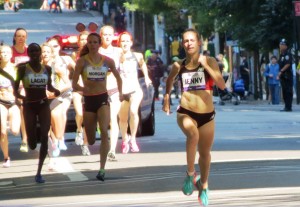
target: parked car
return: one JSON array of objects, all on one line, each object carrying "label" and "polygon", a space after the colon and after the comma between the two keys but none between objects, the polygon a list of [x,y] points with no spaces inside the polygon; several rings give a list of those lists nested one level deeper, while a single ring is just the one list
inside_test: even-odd
[{"label": "parked car", "polygon": [[[154,88],[152,85],[148,86],[145,83],[143,72],[139,71],[139,80],[141,87],[143,91],[143,98],[140,105],[139,110],[139,114],[140,120],[137,132],[137,136],[150,136],[154,135],[155,131],[155,107],[154,92]],[[76,125],[75,116],[76,114],[72,103],[67,114],[67,119],[66,132],[76,132],[77,127]]]},{"label": "parked car", "polygon": [[57,39],[59,44],[60,44],[61,50],[61,54],[64,55],[71,55],[73,51],[77,51],[78,49],[78,43],[77,45],[78,39],[78,35],[74,34],[67,34],[63,35],[61,34],[57,34],[47,38],[47,40],[50,39],[54,38]]},{"label": "parked car", "polygon": [[[141,102],[139,110],[140,122],[138,127],[137,136],[150,136],[154,135],[155,131],[155,106],[154,93],[154,89],[152,85],[146,86],[143,73],[139,70],[139,79],[143,92],[143,99]],[[49,38],[56,38],[61,46],[61,53],[64,55],[70,55],[74,51],[78,50],[77,40],[78,42],[78,36],[73,34],[66,35],[56,34]],[[75,118],[76,114],[72,103],[67,113],[67,119],[66,132],[76,132],[77,128]],[[112,45],[117,46],[119,34],[115,32],[113,40]]]},{"label": "parked car", "polygon": [[154,87],[151,85],[147,86],[145,82],[143,73],[139,70],[139,80],[141,87],[143,91],[143,98],[141,102],[139,110],[139,114],[140,120],[137,132],[137,136],[150,136],[154,135],[155,131],[155,106],[154,91]]}]

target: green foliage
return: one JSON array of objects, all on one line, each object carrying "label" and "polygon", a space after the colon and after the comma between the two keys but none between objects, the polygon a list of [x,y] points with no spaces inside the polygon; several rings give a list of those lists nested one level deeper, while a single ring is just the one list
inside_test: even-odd
[{"label": "green foliage", "polygon": [[[187,26],[187,15],[192,15],[192,20],[195,24],[198,31],[205,37],[209,37],[213,32],[217,31],[221,33],[226,33],[226,36],[231,36],[233,40],[238,40],[240,45],[246,49],[256,51],[260,49],[267,51],[277,48],[279,39],[285,37],[290,43],[292,39],[293,23],[292,9],[293,10],[292,0],[206,0],[132,0],[131,3],[135,4],[137,9],[150,14],[156,14],[163,13],[165,18],[166,30],[167,34],[177,34],[182,32]],[[187,9],[187,13],[183,14],[179,12],[183,9]]]},{"label": "green foliage", "polygon": [[150,14],[159,14],[159,13],[167,10],[168,8],[168,6],[164,0],[131,0],[133,1],[128,1],[123,4],[126,8],[131,9],[139,10]]}]

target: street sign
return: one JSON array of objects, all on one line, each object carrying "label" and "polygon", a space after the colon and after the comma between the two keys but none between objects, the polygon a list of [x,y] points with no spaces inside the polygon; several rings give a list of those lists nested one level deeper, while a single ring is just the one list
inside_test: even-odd
[{"label": "street sign", "polygon": [[295,17],[296,16],[300,16],[300,1],[294,1]]}]

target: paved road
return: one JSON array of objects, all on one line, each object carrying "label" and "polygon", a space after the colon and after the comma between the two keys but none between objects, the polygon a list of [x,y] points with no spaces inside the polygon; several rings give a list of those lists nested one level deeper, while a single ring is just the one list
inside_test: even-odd
[{"label": "paved road", "polygon": [[[184,196],[180,191],[186,168],[185,155],[185,139],[176,124],[176,112],[167,117],[160,109],[162,104],[156,102],[156,136],[139,138],[139,143],[141,147],[141,153],[118,154],[118,162],[107,162],[107,173],[105,182],[100,182],[95,178],[99,165],[99,139],[91,149],[92,155],[87,157],[81,156],[81,149],[73,143],[74,134],[70,133],[66,135],[68,151],[62,153],[60,157],[56,159],[56,171],[48,171],[47,166],[49,161],[47,158],[43,171],[47,184],[35,184],[33,179],[37,167],[38,149],[25,153],[19,152],[20,137],[10,137],[10,152],[13,165],[9,168],[0,168],[0,206],[152,206],[198,206],[196,191],[191,197]],[[300,106],[294,106],[294,111],[290,113],[279,112],[283,105],[273,106],[261,101],[245,102],[238,106],[228,103],[224,106],[216,105],[216,127],[215,142],[212,153],[212,163],[210,181],[210,194],[211,206],[300,206],[299,170],[300,150]],[[46,37],[59,32],[75,32],[75,26],[77,22],[89,23],[91,21],[101,22],[101,17],[90,13],[76,13],[50,14],[44,11],[22,10],[17,13],[0,11],[0,39],[4,39],[9,45],[12,40],[12,35],[16,27],[23,27],[28,28],[29,36],[28,42],[34,42],[42,43]],[[176,104],[171,109],[176,111]],[[120,149],[120,139],[117,147]]]},{"label": "paved road", "polygon": [[[199,206],[196,200],[197,192],[188,197],[183,195],[180,190],[185,170],[184,138],[175,123],[175,113],[167,117],[160,109],[161,104],[156,102],[156,136],[139,138],[141,153],[118,154],[118,162],[107,162],[107,178],[105,182],[100,182],[95,178],[99,165],[99,140],[91,149],[93,155],[88,157],[81,156],[79,147],[75,145],[71,139],[75,134],[67,134],[68,140],[68,149],[57,161],[56,171],[47,171],[47,159],[43,172],[48,183],[40,185],[34,183],[33,178],[36,168],[38,151],[23,154],[18,151],[19,143],[19,138],[11,138],[12,168],[2,169],[0,175],[0,196],[1,204],[16,206],[117,206]],[[217,117],[217,125],[215,145],[212,154],[213,160],[210,179],[211,199],[211,206],[299,206],[300,181],[299,176],[300,142],[299,125],[300,107],[295,105],[293,113],[283,113],[278,111],[282,106],[270,106],[263,103],[257,105],[246,103],[239,106],[234,106],[230,104],[223,106],[216,105]],[[174,111],[176,106],[172,106]]]},{"label": "paved road", "polygon": [[47,38],[53,35],[58,34],[78,34],[75,28],[76,24],[80,22],[87,25],[91,22],[95,22],[99,25],[102,25],[102,18],[99,12],[93,11],[84,11],[80,12],[70,11],[66,11],[62,13],[48,13],[47,11],[33,10],[21,10],[17,13],[10,11],[6,11],[0,10],[0,41],[4,41],[5,44],[12,45],[13,35],[16,28],[21,27],[25,28],[28,33],[28,44],[34,42],[41,44],[45,42]]}]

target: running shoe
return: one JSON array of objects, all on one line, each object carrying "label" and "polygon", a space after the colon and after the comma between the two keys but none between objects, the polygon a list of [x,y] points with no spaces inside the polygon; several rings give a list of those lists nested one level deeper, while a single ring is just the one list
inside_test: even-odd
[{"label": "running shoe", "polygon": [[20,146],[20,151],[23,152],[28,152],[28,147],[27,143],[22,142]]},{"label": "running shoe", "polygon": [[130,149],[128,142],[126,141],[124,142],[123,140],[121,147],[122,152],[123,154],[127,154],[129,151],[129,147]]},{"label": "running shoe", "polygon": [[115,152],[111,152],[113,151],[109,152],[107,156],[108,158],[108,160],[112,161],[116,161],[117,159],[116,160]]},{"label": "running shoe", "polygon": [[100,124],[97,124],[97,132],[101,137],[101,131],[99,125]]},{"label": "running shoe", "polygon": [[48,170],[50,171],[54,171],[55,169],[55,164],[53,163],[49,163],[48,166]]},{"label": "running shoe", "polygon": [[83,133],[81,132],[77,132],[76,135],[75,140],[75,144],[78,145],[83,145]]},{"label": "running shoe", "polygon": [[193,182],[196,175],[196,172],[194,175],[190,176],[189,177],[188,173],[185,179],[183,184],[182,191],[184,194],[188,196],[192,194],[193,192],[193,186],[194,186]]},{"label": "running shoe", "polygon": [[131,152],[139,152],[139,148],[136,142],[137,141],[132,141],[130,142]]},{"label": "running shoe", "polygon": [[52,142],[52,140],[50,136],[48,139],[48,152],[50,157],[58,157],[60,154],[60,150],[55,142]]},{"label": "running shoe", "polygon": [[204,189],[203,188],[200,178],[200,176],[199,175],[194,178],[194,184],[195,186],[198,190],[199,191],[198,198],[199,203],[204,206],[208,206],[209,202],[208,196],[209,192],[209,189],[208,188]]},{"label": "running shoe", "polygon": [[45,183],[45,181],[41,175],[36,175],[35,178],[36,183]]},{"label": "running shoe", "polygon": [[104,181],[105,173],[105,171],[106,170],[103,169],[99,170],[99,171],[96,177],[98,180]]},{"label": "running shoe", "polygon": [[5,159],[3,165],[4,168],[9,168],[10,166],[10,159]]},{"label": "running shoe", "polygon": [[58,143],[58,148],[61,150],[65,150],[63,151],[67,150],[67,147],[64,140],[59,140]]},{"label": "running shoe", "polygon": [[87,145],[81,145],[82,155],[86,156],[90,156],[91,154]]}]

